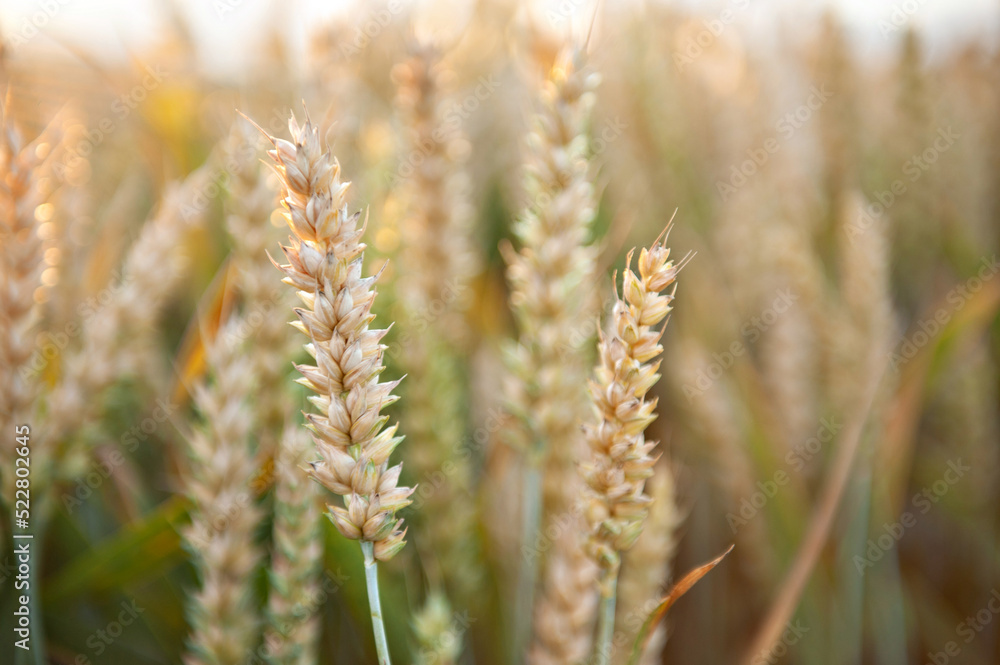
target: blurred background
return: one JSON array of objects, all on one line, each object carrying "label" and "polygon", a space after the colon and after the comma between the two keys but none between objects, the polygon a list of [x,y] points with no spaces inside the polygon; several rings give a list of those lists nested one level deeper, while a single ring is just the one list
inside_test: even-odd
[{"label": "blurred background", "polygon": [[[455,114],[465,135],[475,241],[483,262],[467,317],[474,339],[464,366],[469,433],[501,410],[502,345],[515,334],[499,250],[524,203],[521,151],[539,80],[566,41],[582,42],[592,21],[591,66],[602,75],[591,132],[600,203],[595,232],[608,285],[629,247],[649,244],[677,210],[670,246],[698,254],[682,274],[657,391],[660,417],[650,428],[674,474],[682,517],[672,570],[683,573],[736,543],[736,551],[671,610],[662,663],[744,663],[817,515],[844,433],[858,422],[861,440],[828,532],[779,649],[757,663],[1000,664],[1000,324],[1000,51],[1000,4],[992,0],[800,3],[778,0],[711,2],[474,1],[337,3],[326,2],[25,0],[0,2],[1,68],[10,119],[30,138],[59,116],[74,137],[65,175],[67,202],[52,219],[55,244],[38,298],[49,329],[61,326],[112,280],[128,246],[168,186],[204,163],[243,111],[273,135],[285,136],[288,114],[306,104],[355,186],[351,206],[370,210],[368,259],[374,270],[404,252],[398,226],[405,213],[395,185],[406,156],[391,73],[415,35],[439,43],[453,78]],[[186,507],[175,499],[182,438],[170,423],[160,423],[94,488],[67,479],[50,523],[40,572],[48,653],[53,664],[178,663],[187,632],[183,603],[195,577],[176,531]],[[192,368],[190,330],[214,293],[229,250],[221,200],[213,198],[204,223],[182,237],[189,267],[158,318],[151,360],[92,397],[101,408],[72,435],[91,437],[100,461],[122,447],[123,435],[151,416],[161,395],[178,395],[180,413],[189,408],[177,377]],[[508,577],[504,556],[517,557],[517,542],[490,498],[480,496],[483,601],[462,629],[463,663],[503,663]],[[330,574],[348,573],[321,606],[321,663],[374,662],[357,549],[327,527],[325,561]],[[421,525],[435,517],[408,510],[413,546],[384,570],[385,608],[397,660],[413,662],[410,615],[423,597],[419,559]],[[502,443],[473,447],[475,487],[516,494]],[[93,638],[133,600],[145,609],[139,621],[111,642]],[[379,321],[393,319],[395,262],[382,273]],[[3,568],[3,626],[12,609],[11,567]],[[390,411],[407,430],[406,400]],[[0,661],[13,662],[11,639],[3,638]],[[59,380],[57,361],[42,374],[50,384]],[[403,374],[389,353],[389,374]]]}]

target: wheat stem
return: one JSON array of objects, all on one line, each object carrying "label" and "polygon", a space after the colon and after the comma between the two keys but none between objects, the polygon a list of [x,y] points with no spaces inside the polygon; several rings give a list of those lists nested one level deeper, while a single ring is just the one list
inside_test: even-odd
[{"label": "wheat stem", "polygon": [[390,659],[386,634],[383,619],[380,600],[378,581],[377,563],[374,556],[374,544],[370,541],[361,541],[361,547],[364,557],[365,575],[370,611],[379,665],[390,665]]},{"label": "wheat stem", "polygon": [[[535,588],[538,575],[539,556],[522,556],[518,593],[518,601],[514,608],[515,613],[514,622],[515,630],[514,657],[516,662],[530,639],[532,609],[534,605]],[[539,530],[542,511],[541,471],[540,464],[529,462],[524,478],[522,517],[522,545],[526,553],[534,544]]]},{"label": "wheat stem", "polygon": [[615,619],[615,611],[617,595],[617,572],[605,571],[605,578],[602,582],[602,591],[598,616],[598,624],[595,645],[594,662],[598,665],[608,665],[610,661],[611,649]]}]

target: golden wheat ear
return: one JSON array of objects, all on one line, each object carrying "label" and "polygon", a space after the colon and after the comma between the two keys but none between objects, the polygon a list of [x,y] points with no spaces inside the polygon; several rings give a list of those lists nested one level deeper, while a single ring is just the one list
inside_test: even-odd
[{"label": "golden wheat ear", "polygon": [[200,588],[191,595],[187,610],[191,632],[185,665],[236,665],[253,649],[259,630],[257,613],[252,604],[252,576],[263,554],[255,543],[255,534],[263,516],[250,485],[257,469],[251,443],[252,419],[249,401],[253,386],[251,364],[246,360],[244,344],[238,343],[238,319],[230,319],[206,345],[209,372],[207,380],[194,388],[195,403],[204,421],[189,437],[188,462],[182,475],[185,491],[193,505],[190,525],[182,533],[199,574]]},{"label": "golden wheat ear", "polygon": [[646,397],[659,378],[662,326],[671,312],[678,273],[690,255],[677,264],[670,260],[670,250],[663,245],[669,230],[669,224],[652,244],[639,252],[635,273],[632,268],[635,249],[629,252],[621,281],[621,294],[614,306],[608,331],[601,337],[598,348],[600,358],[591,385],[591,397],[596,419],[584,428],[590,456],[581,469],[588,488],[586,514],[589,524],[588,552],[600,569],[601,606],[595,649],[599,662],[606,663],[613,630],[621,553],[631,548],[641,533],[653,499],[644,492],[646,480],[652,476],[657,457],[652,453],[656,443],[645,440],[644,431],[655,418],[656,397]]},{"label": "golden wheat ear", "polygon": [[330,491],[342,497],[342,505],[328,505],[327,515],[344,537],[360,541],[365,560],[366,579],[379,661],[390,662],[379,597],[376,561],[388,561],[405,546],[405,531],[397,512],[411,503],[412,488],[398,485],[402,465],[390,466],[390,456],[402,440],[380,411],[397,399],[392,393],[399,381],[382,382],[379,378],[384,369],[382,341],[388,330],[371,328],[375,277],[363,277],[364,227],[359,225],[360,213],[349,214],[346,201],[349,184],[341,179],[340,164],[321,143],[318,128],[307,119],[300,125],[293,115],[289,124],[292,141],[272,137],[273,149],[269,151],[282,187],[280,212],[292,233],[290,245],[282,248],[288,263],[280,266],[286,283],[294,287],[304,306],[294,310],[298,320],[292,324],[309,338],[306,348],[316,364],[296,365],[302,376],[301,382],[315,394],[308,399],[317,410],[306,414],[321,459],[310,465],[308,473]]}]

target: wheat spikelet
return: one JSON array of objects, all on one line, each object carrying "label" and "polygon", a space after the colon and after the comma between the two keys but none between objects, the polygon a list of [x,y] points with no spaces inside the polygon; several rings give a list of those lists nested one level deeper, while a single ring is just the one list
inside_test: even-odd
[{"label": "wheat spikelet", "polygon": [[[0,360],[2,364],[2,377],[0,385],[0,424],[6,437],[3,447],[13,446],[14,425],[22,421],[36,391],[36,383],[29,374],[22,371],[33,350],[34,342],[33,330],[38,319],[35,294],[41,286],[40,276],[44,266],[43,258],[44,242],[39,236],[35,210],[45,199],[38,185],[38,173],[46,156],[53,148],[46,134],[27,144],[14,127],[5,106],[0,108],[2,119],[0,143],[0,257],[0,322],[2,326],[0,337]],[[3,497],[8,499],[8,492],[4,491]]]},{"label": "wheat spikelet", "polygon": [[676,287],[664,293],[672,285],[681,266],[669,260],[669,250],[658,240],[650,248],[641,250],[638,261],[638,275],[631,270],[632,252],[628,257],[622,283],[622,298],[615,303],[610,332],[602,335],[599,346],[600,361],[590,388],[598,423],[584,427],[592,456],[581,470],[590,490],[587,515],[591,528],[588,551],[605,573],[605,582],[617,575],[621,552],[630,548],[640,534],[651,499],[644,492],[645,480],[652,475],[655,460],[650,454],[656,442],[645,441],[643,432],[655,418],[656,398],[646,399],[647,393],[659,378],[662,329],[656,328],[669,314]]},{"label": "wheat spikelet", "polygon": [[[671,564],[678,542],[677,531],[684,517],[676,504],[674,475],[670,468],[664,465],[647,481],[652,502],[647,525],[633,547],[623,555],[623,564],[618,589],[618,624],[626,632],[625,647],[616,651],[615,662],[625,663],[641,623],[661,599],[671,575]],[[642,657],[642,665],[654,665],[660,662],[661,653],[667,637],[666,627],[661,623],[654,632]]]},{"label": "wheat spikelet", "polygon": [[243,346],[227,343],[231,328],[207,345],[206,354],[213,381],[195,388],[195,401],[205,425],[189,436],[189,464],[184,477],[185,491],[194,505],[191,524],[182,534],[192,555],[202,583],[188,605],[188,619],[192,630],[185,659],[186,665],[236,665],[244,663],[255,643],[257,632],[256,612],[250,607],[251,573],[260,560],[259,548],[254,544],[254,534],[262,516],[250,486],[256,467],[250,441],[252,422],[248,401],[252,386],[251,368],[243,357]]},{"label": "wheat spikelet", "polygon": [[318,618],[314,614],[313,602],[318,590],[317,578],[322,554],[319,525],[314,508],[319,495],[319,487],[303,474],[302,467],[314,453],[314,447],[306,432],[300,427],[288,425],[278,446],[275,464],[275,511],[273,531],[274,548],[270,570],[271,592],[268,601],[268,616],[269,630],[265,638],[270,653],[269,662],[275,665],[305,665],[314,662],[318,635]]},{"label": "wheat spikelet", "polygon": [[407,447],[407,460],[422,485],[417,495],[428,517],[424,526],[449,588],[467,603],[478,584],[478,571],[473,544],[475,510],[472,498],[470,458],[460,448],[465,424],[465,401],[460,353],[469,335],[463,315],[477,258],[472,250],[469,224],[473,215],[466,196],[467,178],[462,169],[467,142],[458,129],[450,129],[444,115],[446,71],[435,48],[422,43],[412,46],[410,57],[392,70],[398,87],[397,108],[408,134],[407,150],[423,157],[402,187],[407,211],[400,228],[404,251],[400,253],[397,291],[408,333],[400,360],[414,389],[405,391],[407,432],[413,445]]},{"label": "wheat spikelet", "polygon": [[315,436],[321,460],[312,464],[312,476],[329,490],[344,497],[345,507],[328,505],[330,518],[345,537],[374,544],[375,559],[387,561],[406,544],[396,511],[410,503],[411,488],[396,486],[402,466],[388,467],[389,456],[403,438],[395,436],[396,425],[383,429],[388,417],[380,414],[381,409],[395,401],[392,391],[399,381],[379,383],[386,330],[370,329],[375,277],[362,278],[363,228],[358,228],[359,213],[348,215],[345,197],[350,184],[341,181],[338,161],[321,148],[318,129],[308,120],[301,127],[293,117],[290,122],[292,142],[271,137],[274,149],[269,152],[282,183],[283,213],[293,234],[290,246],[282,247],[289,263],[281,266],[286,282],[296,288],[305,308],[295,310],[299,320],[293,324],[312,340],[306,347],[317,365],[296,365],[303,376],[299,381],[317,394],[309,399],[321,412],[306,414]]}]

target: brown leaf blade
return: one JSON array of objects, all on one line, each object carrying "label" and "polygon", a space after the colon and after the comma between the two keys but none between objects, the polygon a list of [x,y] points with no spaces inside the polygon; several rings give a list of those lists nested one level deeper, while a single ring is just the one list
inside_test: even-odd
[{"label": "brown leaf blade", "polygon": [[734,545],[730,545],[727,550],[711,561],[690,571],[672,587],[650,614],[642,626],[633,645],[633,649],[628,661],[628,665],[638,665],[655,627],[659,624],[671,606],[709,572],[714,568],[734,549]]}]

